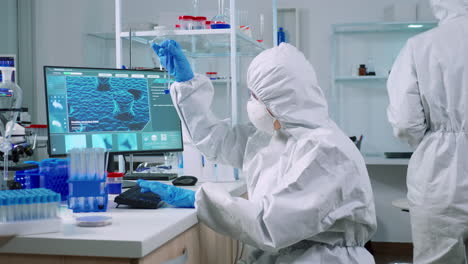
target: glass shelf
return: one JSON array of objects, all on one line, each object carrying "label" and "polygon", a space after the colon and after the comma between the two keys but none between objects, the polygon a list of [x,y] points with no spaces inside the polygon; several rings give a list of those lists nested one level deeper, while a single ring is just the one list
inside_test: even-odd
[{"label": "glass shelf", "polygon": [[423,32],[436,27],[438,23],[434,21],[423,21],[425,22],[417,21],[411,22],[385,22],[363,23],[357,23],[337,24],[333,25],[333,29],[334,33],[338,34],[342,34],[363,33],[374,33],[397,32],[401,32],[416,33]]},{"label": "glass shelf", "polygon": [[341,77],[337,77],[336,76],[335,81],[345,82],[343,81],[385,81],[389,78],[386,76],[339,76]]},{"label": "glass shelf", "polygon": [[[147,31],[137,31],[131,33],[131,41],[145,45],[149,45],[153,40],[159,43],[167,39],[172,39],[178,42],[182,47],[188,56],[196,58],[205,57],[225,57],[230,56],[230,37],[231,29],[205,29],[201,30],[169,30]],[[237,32],[237,38],[238,56],[255,56],[265,49],[263,45],[250,37],[240,32]],[[107,40],[115,39],[115,34],[111,33],[93,33],[88,35]],[[123,39],[130,40],[130,32],[121,32],[121,38]]]}]

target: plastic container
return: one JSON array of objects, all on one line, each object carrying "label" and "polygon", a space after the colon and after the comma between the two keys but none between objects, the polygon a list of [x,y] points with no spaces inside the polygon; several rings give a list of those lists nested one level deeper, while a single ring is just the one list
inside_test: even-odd
[{"label": "plastic container", "polygon": [[211,27],[213,29],[229,29],[230,27],[230,25],[229,24],[221,23],[215,23],[213,24],[212,22]]},{"label": "plastic container", "polygon": [[215,72],[206,72],[206,76],[211,80],[216,80],[218,78],[217,74],[219,73]]},{"label": "plastic container", "polygon": [[120,194],[122,191],[122,186],[124,173],[112,172],[114,173],[108,173],[107,180],[108,193],[111,194]]},{"label": "plastic container", "polygon": [[40,162],[39,166],[40,168],[39,173],[41,182],[40,187],[46,188],[61,194],[62,201],[66,200],[69,193],[69,185],[67,184],[68,176],[69,176],[68,169],[69,164],[68,160],[62,159],[46,159]]},{"label": "plastic container", "polygon": [[207,20],[207,18],[203,16],[196,16],[198,17],[194,17],[193,21],[194,21],[193,29],[204,29],[205,27],[205,23]]},{"label": "plastic container", "polygon": [[367,70],[366,75],[369,76],[375,76],[376,74],[376,72],[373,59],[371,58],[373,57],[369,57],[368,60],[368,62],[366,66],[367,66]]},{"label": "plastic container", "polygon": [[181,25],[181,29],[186,30],[192,30],[193,28],[194,21],[194,17],[192,16],[185,15],[183,16],[179,16],[179,24]]},{"label": "plastic container", "polygon": [[[16,174],[14,180],[22,185],[22,189],[29,189],[40,188],[41,186],[41,181],[44,186],[44,178],[41,179],[41,177],[39,173],[39,168],[35,168],[35,169],[26,170],[22,171],[16,171]],[[40,165],[40,163],[35,161],[27,161],[24,163]]]},{"label": "plastic container", "polygon": [[277,33],[277,44],[279,45],[281,44],[279,43],[286,42],[286,38],[285,33],[282,27],[280,27]]},{"label": "plastic container", "polygon": [[205,21],[205,29],[211,29],[211,27],[212,21]]}]

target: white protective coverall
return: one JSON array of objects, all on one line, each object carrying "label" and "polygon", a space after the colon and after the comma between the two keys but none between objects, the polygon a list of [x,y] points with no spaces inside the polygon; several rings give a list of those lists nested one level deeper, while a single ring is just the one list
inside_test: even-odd
[{"label": "white protective coverall", "polygon": [[171,88],[172,98],[191,139],[198,149],[211,160],[243,169],[243,174],[246,178],[249,200],[235,197],[211,184],[206,184],[196,193],[196,206],[199,220],[214,230],[250,245],[247,263],[294,263],[361,264],[374,263],[374,259],[363,246],[370,239],[376,228],[376,222],[373,195],[365,164],[358,150],[328,116],[327,103],[317,81],[313,67],[295,47],[284,43],[279,46],[265,51],[255,58],[249,67],[247,81],[250,89],[267,107],[283,127],[272,136],[257,130],[251,125],[238,125],[231,129],[229,122],[218,121],[210,110],[214,89],[208,78],[197,74],[190,82],[174,83]]},{"label": "white protective coverall", "polygon": [[438,27],[410,39],[395,62],[388,83],[390,102],[388,110],[388,118],[394,129],[395,135],[407,141],[416,148],[409,165],[407,181],[414,249],[414,264],[428,263],[455,264],[466,263],[465,242],[468,238],[468,24],[468,0],[431,0],[434,13],[440,22]]}]

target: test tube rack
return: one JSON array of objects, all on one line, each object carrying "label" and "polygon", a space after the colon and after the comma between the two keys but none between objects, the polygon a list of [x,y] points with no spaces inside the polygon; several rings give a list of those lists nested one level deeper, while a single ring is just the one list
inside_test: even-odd
[{"label": "test tube rack", "polygon": [[69,179],[69,185],[68,208],[72,209],[74,213],[95,212],[104,212],[107,210],[108,198],[108,191],[106,183],[106,179],[92,180],[79,180]]},{"label": "test tube rack", "polygon": [[46,189],[36,189],[32,190],[10,190],[0,191],[0,236],[26,235],[46,233],[57,232],[61,231],[61,220],[58,216],[59,212],[60,194],[54,192]]}]

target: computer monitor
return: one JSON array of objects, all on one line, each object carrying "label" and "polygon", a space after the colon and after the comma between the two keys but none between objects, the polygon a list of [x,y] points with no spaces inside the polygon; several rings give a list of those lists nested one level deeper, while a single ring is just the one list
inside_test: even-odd
[{"label": "computer monitor", "polygon": [[181,123],[168,91],[168,80],[164,72],[151,71],[88,68],[50,66],[45,66],[44,70],[48,127],[49,136],[48,151],[50,156],[64,156],[73,148],[104,148],[115,154],[138,153],[153,153],[179,151],[183,150]]}]

